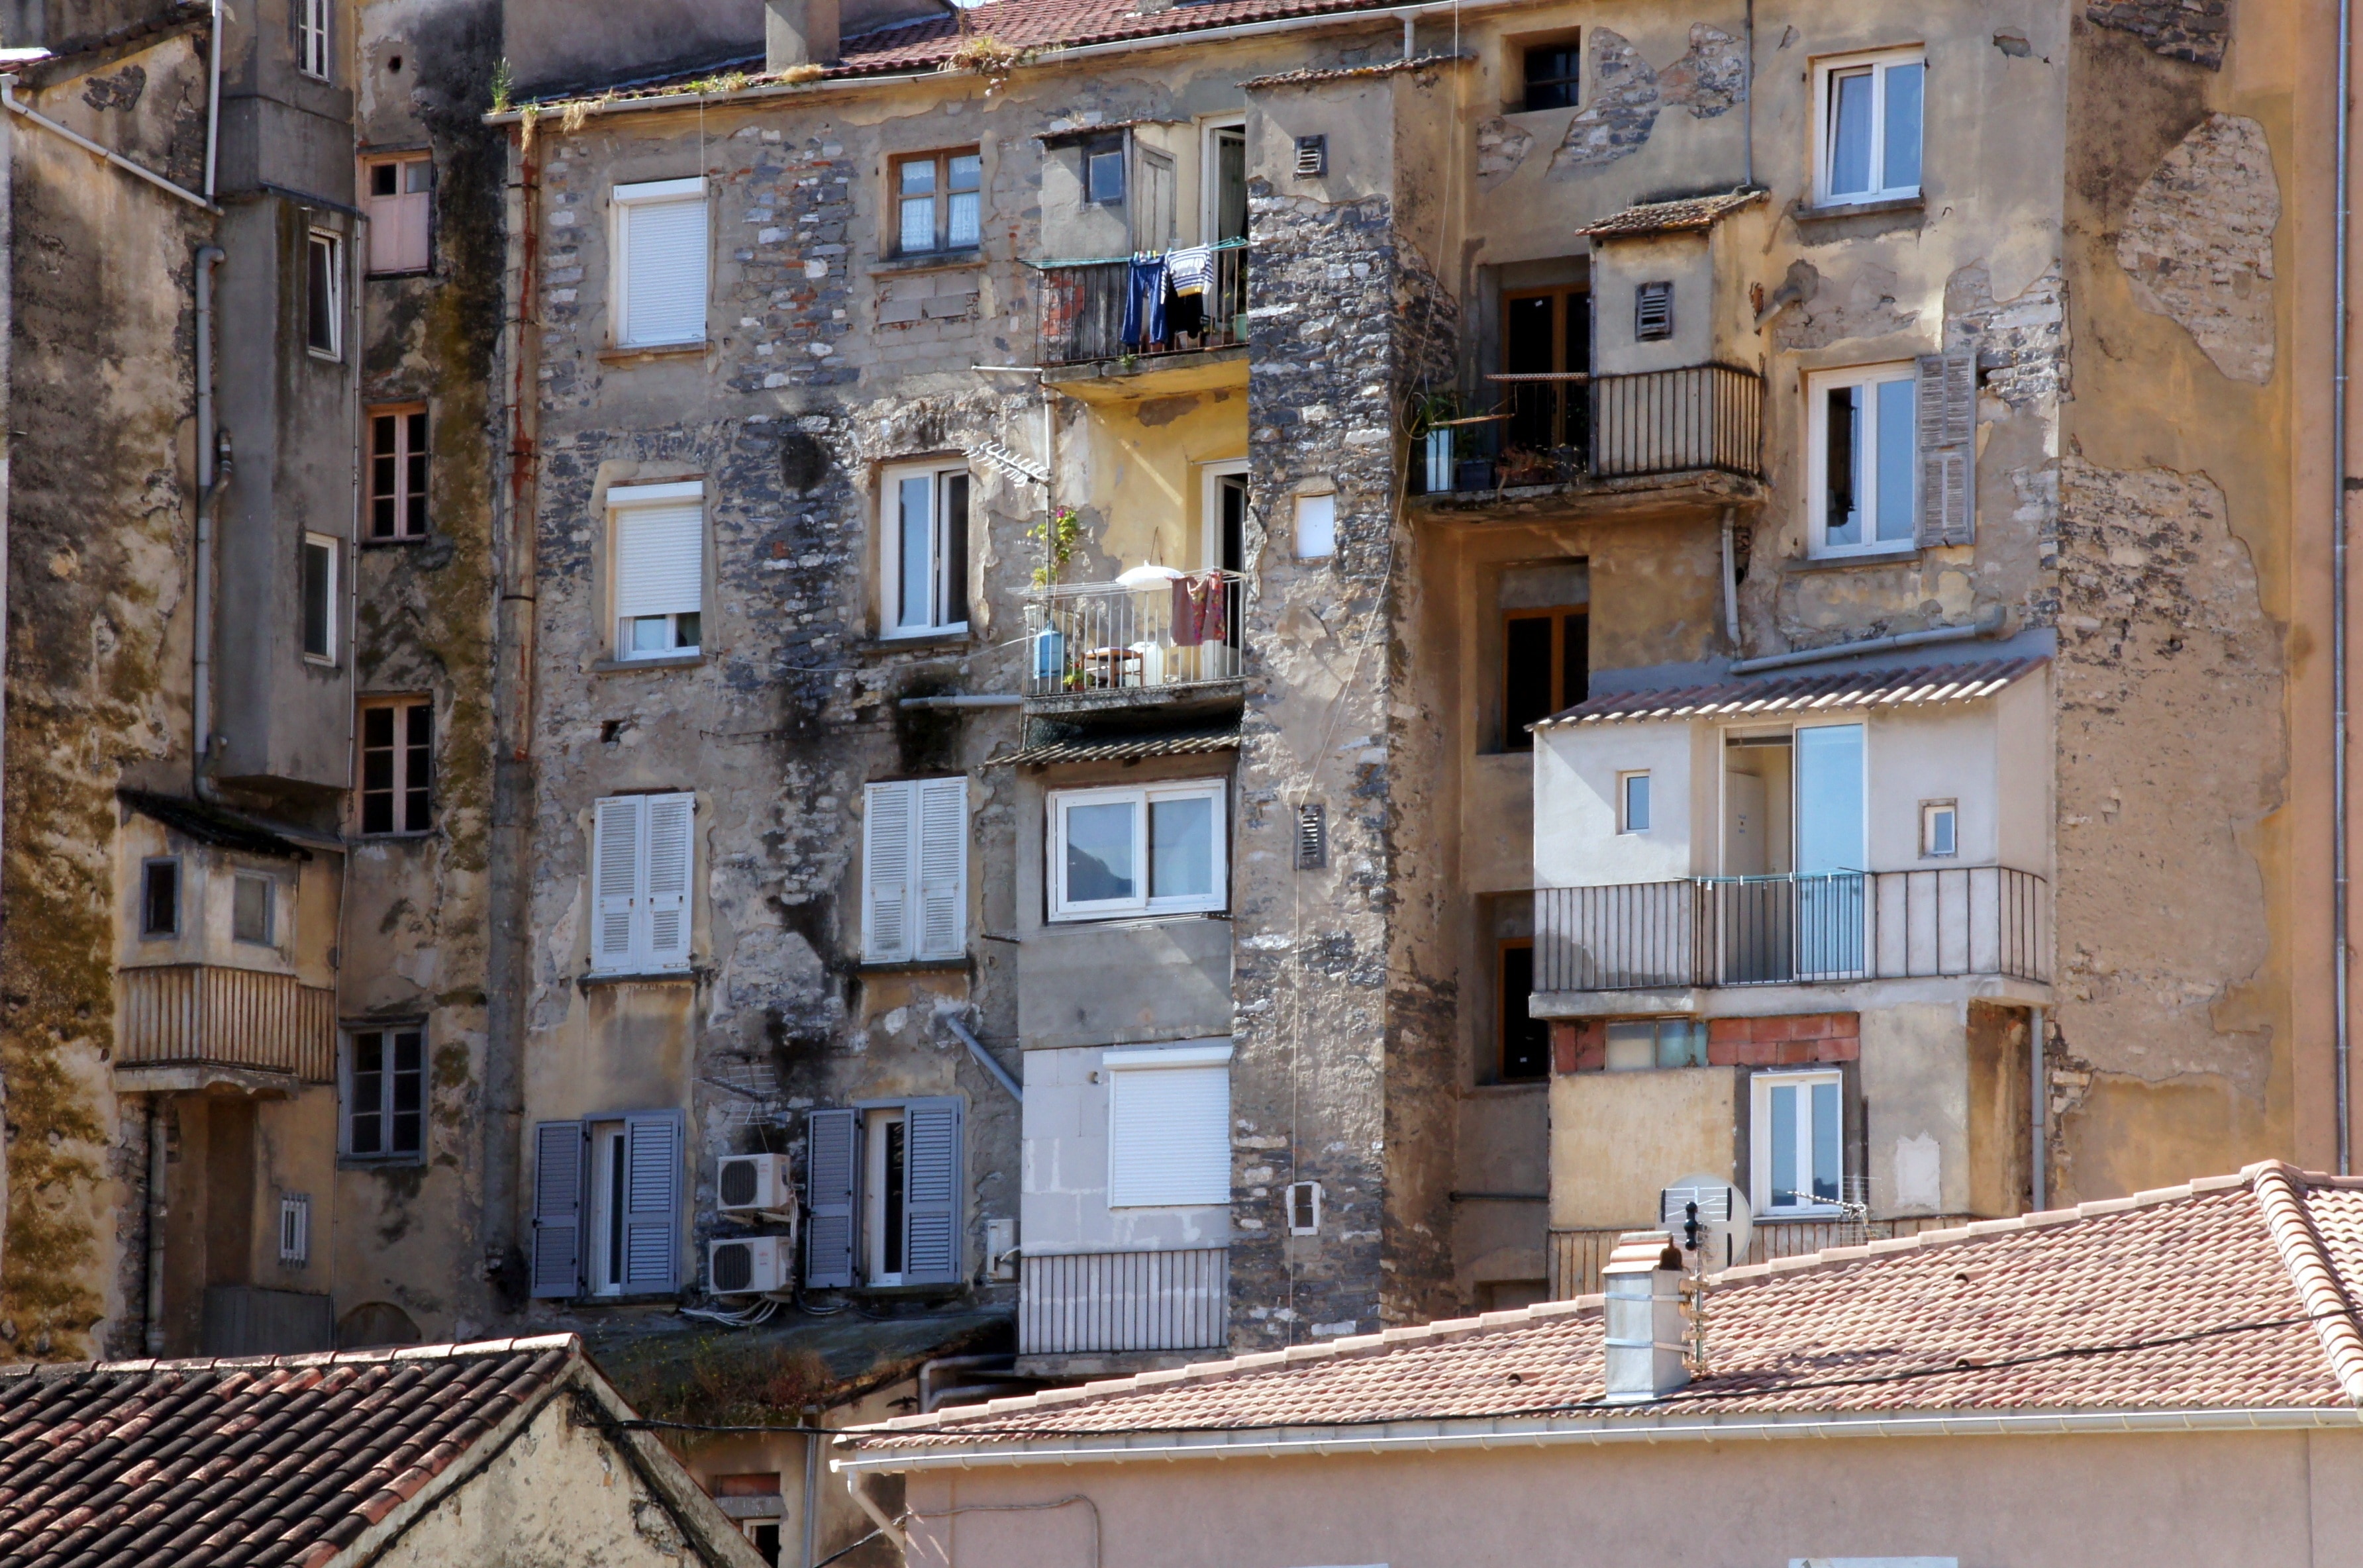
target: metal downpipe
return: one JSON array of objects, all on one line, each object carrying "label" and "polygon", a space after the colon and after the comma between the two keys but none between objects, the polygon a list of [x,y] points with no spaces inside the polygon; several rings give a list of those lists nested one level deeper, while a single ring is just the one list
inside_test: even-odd
[{"label": "metal downpipe", "polygon": [[2350,193],[2352,0],[2339,0],[2337,10],[2334,359],[2331,468],[2334,489],[2332,656],[2334,710],[2334,980],[2336,1144],[2336,1169],[2341,1176],[2352,1175],[2348,783],[2349,712],[2347,632],[2348,561],[2347,478],[2348,303]]}]

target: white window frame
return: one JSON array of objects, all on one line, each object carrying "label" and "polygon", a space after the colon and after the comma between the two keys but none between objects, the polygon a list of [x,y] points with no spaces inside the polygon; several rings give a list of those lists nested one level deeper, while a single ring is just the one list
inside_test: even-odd
[{"label": "white window frame", "polygon": [[[1920,803],[1920,855],[1922,858],[1947,859],[1958,857],[1960,851],[1960,824],[1958,801],[1948,799],[1925,801]],[[1947,819],[1947,829],[1951,840],[1949,847],[1937,847],[1937,822],[1940,817]]]},{"label": "white window frame", "polygon": [[[1227,784],[1222,779],[1199,779],[1137,787],[1089,788],[1052,791],[1048,798],[1048,919],[1055,922],[1148,914],[1214,912],[1227,909]],[[1133,882],[1137,895],[1128,899],[1072,900],[1066,894],[1065,814],[1075,807],[1123,802],[1135,804]],[[1203,798],[1213,801],[1212,890],[1204,895],[1154,896],[1149,889],[1148,809],[1153,803]]]},{"label": "white window frame", "polygon": [[1225,479],[1248,479],[1252,466],[1248,458],[1211,460],[1201,464],[1201,559],[1205,569],[1219,569],[1222,566],[1222,500]]},{"label": "white window frame", "polygon": [[[1808,556],[1818,558],[1907,554],[1917,549],[1919,476],[1918,376],[1916,361],[1904,360],[1809,373],[1804,379],[1807,397],[1807,481],[1805,492]],[[1911,422],[1912,449],[1905,464],[1912,481],[1901,536],[1881,538],[1877,475],[1858,489],[1865,538],[1855,544],[1832,544],[1827,539],[1828,458],[1828,392],[1848,387],[1871,388],[1899,382],[1914,385],[1915,414]],[[1876,457],[1879,442],[1879,400],[1876,394],[1864,398],[1865,417],[1856,444],[1858,457]]]},{"label": "white window frame", "polygon": [[[427,1143],[431,1079],[427,1026],[423,1023],[394,1023],[366,1028],[348,1027],[339,1041],[338,1145],[340,1159],[374,1164],[423,1164]],[[384,1065],[380,1073],[379,1098],[373,1112],[380,1118],[381,1148],[372,1152],[355,1151],[352,1136],[358,1039],[367,1033],[381,1037]],[[397,1036],[407,1033],[418,1035],[418,1146],[411,1149],[394,1149],[396,1076],[392,1058]]]},{"label": "white window frame", "polygon": [[[1107,1203],[1110,1209],[1220,1207],[1232,1202],[1229,1093],[1229,1066],[1235,1047],[1227,1039],[1161,1046],[1107,1050],[1101,1057],[1101,1075],[1107,1085]],[[1225,1144],[1218,1182],[1210,1159],[1204,1188],[1156,1189],[1142,1176],[1126,1174],[1121,1164],[1126,1153],[1120,1102],[1127,1078],[1137,1083],[1148,1074],[1160,1072],[1210,1072],[1221,1074],[1226,1101],[1222,1122]]]},{"label": "white window frame", "polygon": [[[308,356],[325,361],[340,363],[346,304],[342,235],[332,229],[313,227],[306,230],[304,267],[304,332]],[[313,252],[325,248],[327,259],[324,273],[328,296],[327,316],[330,342],[324,347],[310,341],[310,321]]]},{"label": "white window frame", "polygon": [[309,1237],[310,1200],[307,1194],[283,1193],[280,1198],[278,1257],[281,1264],[297,1267],[306,1266],[309,1262]]},{"label": "white window frame", "polygon": [[[705,487],[703,480],[611,486],[605,493],[610,620],[614,660],[627,662],[702,657],[713,645],[713,630],[708,622],[705,590],[708,519],[705,507]],[[693,644],[636,651],[622,611],[621,518],[636,509],[673,504],[693,500],[699,503],[697,609],[663,613],[677,640],[681,614],[699,616],[698,638]]]},{"label": "white window frame", "polygon": [[[1759,1218],[1772,1220],[1831,1217],[1842,1213],[1842,1205],[1835,1202],[1781,1203],[1774,1187],[1781,1176],[1773,1167],[1772,1089],[1785,1086],[1805,1091],[1821,1085],[1836,1085],[1837,1107],[1838,1190],[1841,1200],[1846,1197],[1848,1156],[1845,1129],[1846,1096],[1843,1074],[1834,1068],[1762,1071],[1752,1074],[1750,1133],[1751,1176]],[[1803,1142],[1809,1150],[1812,1140],[1811,1109],[1805,1112],[1808,1135]],[[1810,1094],[1801,1103],[1810,1109]]]},{"label": "white window frame", "polygon": [[[1654,821],[1654,796],[1651,769],[1623,770],[1617,774],[1615,807],[1618,834],[1637,834],[1651,832]],[[1641,822],[1635,823],[1632,808],[1635,785],[1639,787],[1642,798]]]},{"label": "white window frame", "polygon": [[[712,282],[711,251],[713,229],[710,196],[703,175],[689,178],[616,185],[611,189],[612,321],[615,344],[618,348],[647,348],[692,346],[706,342],[710,329]],[[700,297],[705,302],[698,332],[693,337],[644,337],[637,336],[629,317],[631,252],[627,217],[631,206],[682,201],[693,196],[704,206],[705,254],[701,257]]]},{"label": "white window frame", "polygon": [[[1915,45],[1818,60],[1814,65],[1814,178],[1815,204],[1843,206],[1908,199],[1922,194],[1927,153],[1925,50]],[[1869,67],[1872,80],[1870,161],[1877,179],[1871,190],[1837,195],[1830,190],[1834,128],[1833,79]],[[1921,179],[1908,185],[1885,185],[1887,75],[1892,66],[1922,65]]]},{"label": "white window frame", "polygon": [[[605,975],[634,975],[686,972],[693,966],[699,825],[695,794],[690,791],[660,791],[644,794],[606,796],[594,802],[590,864],[585,868],[591,894],[590,972]],[[660,885],[669,875],[657,864],[659,847],[657,812],[681,812],[682,841],[678,889]],[[633,875],[629,889],[618,890],[605,879],[603,866],[614,847],[606,835],[627,828],[633,838],[622,857]],[[602,943],[611,916],[627,920],[626,947],[607,952]],[[669,947],[658,940],[658,916],[677,913],[676,942]],[[638,802],[628,812],[606,809],[627,800]]]},{"label": "white window frame", "polygon": [[1219,140],[1224,132],[1237,132],[1244,136],[1248,125],[1244,116],[1228,115],[1201,121],[1199,151],[1200,243],[1212,244],[1219,225]]},{"label": "white window frame", "polygon": [[963,774],[865,785],[862,881],[863,958],[869,963],[888,963],[958,959],[965,955],[969,849],[968,777]]},{"label": "white window frame", "polygon": [[[901,1125],[904,1130],[901,1153],[904,1165],[900,1186],[907,1191],[909,1152],[908,1111],[903,1104],[868,1106],[861,1110],[862,1143],[861,1245],[860,1251],[860,1271],[864,1283],[871,1287],[896,1287],[904,1283],[905,1268],[885,1268],[889,1158],[892,1152],[888,1127]],[[904,1263],[907,1266],[910,1241],[907,1231],[903,1237]]]},{"label": "white window frame", "polygon": [[304,74],[324,83],[333,80],[330,51],[331,0],[297,0],[296,20],[297,68]]},{"label": "white window frame", "polygon": [[[326,534],[307,533],[303,536],[299,562],[298,596],[298,646],[305,662],[333,667],[339,658],[341,611],[341,541]],[[305,584],[310,555],[316,550],[324,555],[327,564],[326,596],[324,649],[318,651],[303,646]]]},{"label": "white window frame", "polygon": [[[589,1178],[583,1202],[584,1264],[588,1296],[611,1298],[632,1293],[627,1275],[625,1249],[617,1244],[628,1209],[630,1138],[628,1122],[621,1119],[586,1119]],[[616,1201],[617,1186],[627,1188],[622,1205]]]},{"label": "white window frame", "polygon": [[[882,469],[879,506],[881,638],[936,637],[965,634],[970,628],[967,600],[972,589],[964,558],[955,584],[948,542],[947,481],[956,477],[967,480],[970,514],[961,535],[961,551],[971,548],[977,484],[965,462],[937,462],[894,464]],[[928,481],[930,497],[928,582],[929,621],[915,623],[902,622],[903,553],[901,503],[904,482],[923,478]],[[961,603],[951,603],[956,585]]]}]

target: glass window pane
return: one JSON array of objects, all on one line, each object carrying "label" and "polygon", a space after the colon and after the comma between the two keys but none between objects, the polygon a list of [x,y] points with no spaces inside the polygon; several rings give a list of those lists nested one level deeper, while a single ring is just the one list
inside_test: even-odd
[{"label": "glass window pane", "polygon": [[1124,198],[1124,156],[1120,149],[1091,153],[1086,160],[1087,199],[1093,203],[1109,204],[1121,202]]},{"label": "glass window pane", "polygon": [[1810,727],[1798,731],[1795,737],[1796,798],[1795,870],[1803,874],[1865,869],[1864,726],[1850,724]]},{"label": "glass window pane", "polygon": [[1154,801],[1148,806],[1151,898],[1209,897],[1214,891],[1214,800],[1203,798]]},{"label": "glass window pane", "polygon": [[1610,1022],[1606,1028],[1605,1066],[1611,1071],[1646,1070],[1656,1066],[1655,1024],[1647,1021]]},{"label": "glass window pane", "polygon": [[1066,900],[1074,903],[1133,899],[1137,896],[1133,867],[1137,807],[1128,801],[1073,805],[1063,809]]},{"label": "glass window pane", "polygon": [[1858,386],[1829,389],[1825,400],[1825,491],[1824,535],[1827,546],[1850,546],[1861,543],[1861,526],[1856,482],[1859,459],[1858,428],[1861,390]]},{"label": "glass window pane", "polygon": [[949,207],[948,244],[952,247],[971,247],[980,244],[980,197],[976,193],[955,193],[949,198]]},{"label": "glass window pane", "polygon": [[1800,1182],[1797,1167],[1798,1142],[1796,1121],[1799,1110],[1797,1088],[1792,1085],[1777,1085],[1769,1089],[1768,1097],[1771,1125],[1770,1183],[1773,1189],[1769,1200],[1770,1207],[1792,1207],[1803,1200],[1797,1189]]},{"label": "glass window pane", "polygon": [[903,479],[898,485],[900,554],[896,604],[896,625],[904,627],[922,627],[934,624],[931,564],[932,560],[931,500],[934,485],[929,476],[915,476]]},{"label": "glass window pane", "polygon": [[1625,781],[1625,831],[1632,833],[1647,832],[1650,827],[1650,779],[1647,774],[1627,776]]},{"label": "glass window pane", "polygon": [[404,164],[405,187],[406,193],[425,193],[430,189],[432,167],[431,160],[419,160]]},{"label": "glass window pane", "polygon": [[1830,195],[1864,194],[1871,189],[1870,153],[1873,87],[1872,73],[1868,67],[1831,76],[1829,83],[1828,170]]},{"label": "glass window pane", "polygon": [[1663,1021],[1658,1024],[1657,1045],[1657,1065],[1662,1068],[1688,1068],[1706,1066],[1706,1025],[1703,1020],[1675,1019]]},{"label": "glass window pane", "polygon": [[949,160],[948,190],[954,192],[970,192],[979,190],[981,182],[981,156],[976,154],[958,155]]},{"label": "glass window pane", "polygon": [[1876,388],[1876,536],[1881,542],[1908,541],[1915,536],[1913,514],[1916,475],[1916,381],[1908,378],[1879,383]]},{"label": "glass window pane", "polygon": [[1918,187],[1921,176],[1921,153],[1925,65],[1916,63],[1889,67],[1885,72],[1884,156],[1880,188],[1888,191],[1906,191]]},{"label": "glass window pane", "polygon": [[925,252],[936,248],[935,227],[935,202],[932,196],[904,199],[901,204],[900,247],[904,252]]},{"label": "glass window pane", "polygon": [[901,193],[905,196],[935,193],[937,165],[932,158],[909,160],[901,165]]},{"label": "glass window pane", "polygon": [[1839,1199],[1841,1121],[1838,1105],[1838,1084],[1825,1082],[1812,1086],[1813,1160],[1812,1194],[1815,1201],[1835,1202]]}]

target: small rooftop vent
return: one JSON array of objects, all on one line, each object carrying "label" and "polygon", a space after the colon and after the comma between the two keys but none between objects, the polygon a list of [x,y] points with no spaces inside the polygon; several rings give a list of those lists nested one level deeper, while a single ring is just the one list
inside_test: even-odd
[{"label": "small rooftop vent", "polygon": [[1624,1232],[1603,1271],[1606,1342],[1605,1397],[1609,1403],[1643,1402],[1669,1396],[1688,1384],[1681,1296],[1682,1264],[1680,1253],[1665,1231]]}]

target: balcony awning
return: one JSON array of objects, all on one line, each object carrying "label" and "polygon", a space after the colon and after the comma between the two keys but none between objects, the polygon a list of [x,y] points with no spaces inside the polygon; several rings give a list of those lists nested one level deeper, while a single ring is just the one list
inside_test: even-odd
[{"label": "balcony awning", "polygon": [[1757,189],[1636,205],[1588,225],[1577,231],[1591,237],[1628,237],[1711,227],[1719,218],[1763,198],[1765,191]]},{"label": "balcony awning", "polygon": [[1240,737],[1236,724],[1215,729],[1102,736],[1078,736],[1038,742],[1007,756],[993,759],[993,766],[1040,766],[1088,763],[1138,761],[1153,757],[1215,754],[1237,749]]},{"label": "balcony awning", "polygon": [[1708,686],[1608,694],[1577,705],[1529,726],[1536,731],[1621,721],[1677,720],[1807,713],[1844,710],[1925,706],[1985,699],[2045,666],[2047,658],[2025,658],[1732,681]]},{"label": "balcony awning", "polygon": [[122,805],[201,843],[241,852],[301,860],[311,859],[310,852],[272,828],[209,802],[121,787],[116,791]]}]

